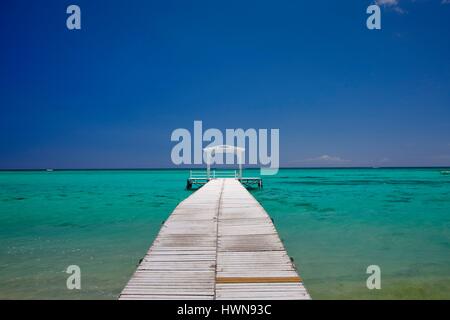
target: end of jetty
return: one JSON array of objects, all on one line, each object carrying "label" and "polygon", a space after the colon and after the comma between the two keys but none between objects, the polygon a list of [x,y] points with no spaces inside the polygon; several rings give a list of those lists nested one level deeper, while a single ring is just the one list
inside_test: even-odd
[{"label": "end of jetty", "polygon": [[[228,178],[233,178],[239,181],[245,186],[249,188],[257,187],[261,189],[263,185],[261,177],[243,177],[242,170],[242,165],[245,149],[243,148],[227,145],[218,145],[203,149],[205,155],[207,167],[206,172],[202,171],[195,171],[191,170],[189,178],[187,180],[186,188],[189,190],[194,188],[194,186],[201,187],[213,179]],[[229,153],[236,154],[239,170],[229,171],[224,170],[222,171],[211,170],[211,164],[214,162],[213,159],[216,155],[226,154]]]},{"label": "end of jetty", "polygon": [[230,171],[215,171],[217,170],[209,171],[196,171],[190,170],[190,175],[186,183],[186,189],[190,190],[196,187],[200,187],[204,185],[210,181],[215,179],[228,178],[232,178],[237,180],[242,183],[245,187],[250,188],[257,188],[261,189],[263,186],[263,180],[259,177],[243,177],[241,172],[236,171],[238,170]]},{"label": "end of jetty", "polygon": [[217,178],[208,180],[203,186],[180,203],[163,225],[157,237],[130,280],[121,293],[119,299],[130,300],[144,299],[157,300],[212,299],[238,300],[288,300],[311,299],[296,268],[288,255],[268,214],[237,178]]}]

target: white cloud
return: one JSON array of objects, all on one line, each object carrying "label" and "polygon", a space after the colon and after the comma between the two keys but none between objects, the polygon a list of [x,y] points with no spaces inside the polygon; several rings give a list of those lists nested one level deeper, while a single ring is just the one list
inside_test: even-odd
[{"label": "white cloud", "polygon": [[405,12],[406,11],[398,6],[394,6],[393,9],[394,11],[400,14],[404,14]]},{"label": "white cloud", "polygon": [[[400,0],[374,0],[375,4],[379,5],[380,6],[388,7],[396,12],[402,14],[407,12],[399,6],[399,4]],[[450,0],[441,0],[441,4],[450,4]],[[410,2],[415,2],[415,0],[411,0]]]},{"label": "white cloud", "polygon": [[[404,9],[402,9],[399,5],[399,0],[375,0],[375,4],[377,4],[377,5],[391,8],[391,9],[400,14],[401,14],[405,13]],[[445,1],[450,1],[450,0],[442,0]]]},{"label": "white cloud", "polygon": [[303,161],[308,162],[349,162],[350,160],[343,159],[337,156],[331,156],[326,154],[313,158],[306,159]]},{"label": "white cloud", "polygon": [[374,2],[378,5],[382,5],[391,6],[396,5],[398,4],[398,0],[377,0]]}]

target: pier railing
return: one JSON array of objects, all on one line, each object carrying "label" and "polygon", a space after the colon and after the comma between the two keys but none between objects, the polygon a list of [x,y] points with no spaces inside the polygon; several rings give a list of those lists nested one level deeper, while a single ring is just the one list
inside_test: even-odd
[{"label": "pier railing", "polygon": [[[237,178],[239,177],[238,172],[237,170],[212,170],[210,173],[209,177],[210,179],[223,178]],[[207,171],[190,170],[190,179],[208,179],[208,176]]]},{"label": "pier railing", "polygon": [[236,170],[214,170],[207,171],[199,170],[190,170],[190,174],[187,180],[186,188],[189,190],[193,188],[193,186],[202,186],[206,184],[212,180],[218,179],[222,179],[227,178],[239,180],[245,187],[252,188],[255,186],[262,189],[262,179],[259,177],[244,177],[240,175],[240,171]]}]

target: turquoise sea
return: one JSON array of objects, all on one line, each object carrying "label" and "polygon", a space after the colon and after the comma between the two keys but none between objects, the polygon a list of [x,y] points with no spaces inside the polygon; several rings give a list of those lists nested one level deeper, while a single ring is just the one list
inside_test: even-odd
[{"label": "turquoise sea", "polygon": [[[288,252],[292,256],[313,299],[450,299],[450,175],[441,174],[442,169],[281,169],[276,176],[264,177],[264,189],[251,191],[272,217]],[[134,271],[139,260],[146,252],[163,222],[178,203],[192,192],[184,189],[188,170],[148,170],[116,171],[32,171],[0,172],[0,299],[115,299]],[[66,267],[77,264],[81,269],[81,290],[66,290]],[[367,290],[366,285],[366,267],[377,264],[381,269],[381,290]],[[245,175],[254,176],[260,171],[246,170]]]}]

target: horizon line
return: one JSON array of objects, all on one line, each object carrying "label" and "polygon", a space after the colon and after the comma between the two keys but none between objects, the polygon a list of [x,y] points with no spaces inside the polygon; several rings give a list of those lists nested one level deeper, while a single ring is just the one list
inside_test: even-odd
[{"label": "horizon line", "polygon": [[[119,167],[109,168],[71,168],[66,168],[0,168],[0,172],[11,171],[45,171],[49,170],[54,171],[127,171],[150,170],[198,170],[205,169],[207,168],[191,167],[185,167],[181,168],[173,167],[146,167],[124,168]],[[318,166],[306,167],[290,167],[284,166],[279,168],[279,170],[288,169],[437,169],[441,168],[446,169],[450,168],[450,166],[358,166],[338,167],[328,166],[322,167]],[[257,170],[262,168],[259,167],[247,167],[242,170],[248,169]],[[233,168],[218,168],[216,169],[229,170],[238,170]]]}]

